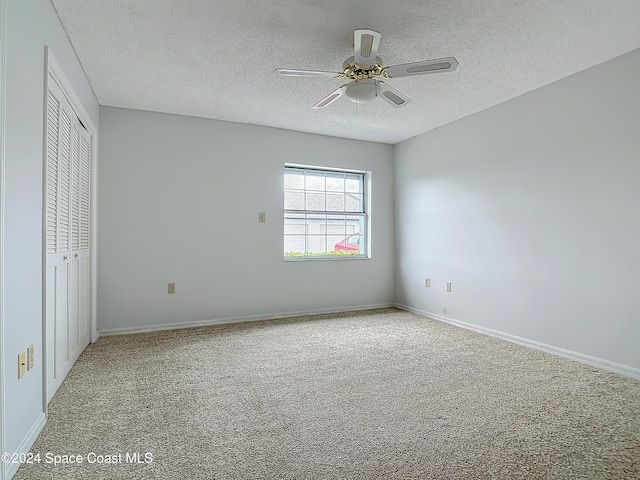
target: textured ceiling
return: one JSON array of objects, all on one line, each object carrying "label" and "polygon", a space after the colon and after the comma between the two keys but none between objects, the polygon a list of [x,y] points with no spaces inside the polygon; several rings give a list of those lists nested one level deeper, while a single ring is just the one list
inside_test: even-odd
[{"label": "textured ceiling", "polygon": [[[629,0],[144,0],[52,0],[101,105],[165,112],[283,128],[314,133],[393,144],[504,101],[616,57],[640,47],[640,0]],[[378,99],[368,104],[356,104],[344,98],[319,111],[309,108],[345,81],[331,78],[280,77],[272,72],[278,67],[338,71],[347,57],[353,54],[353,29],[370,28],[383,33],[378,53],[386,66],[454,55],[461,64],[455,72],[392,79],[387,82],[413,99],[411,103],[398,109]]]}]

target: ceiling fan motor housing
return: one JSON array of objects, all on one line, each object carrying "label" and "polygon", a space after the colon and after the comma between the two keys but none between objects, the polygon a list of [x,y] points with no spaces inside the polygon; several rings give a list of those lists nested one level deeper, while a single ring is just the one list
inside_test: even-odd
[{"label": "ceiling fan motor housing", "polygon": [[360,65],[354,62],[356,57],[352,56],[343,61],[343,71],[341,72],[344,77],[351,78],[355,80],[359,80],[365,78],[371,78],[375,76],[380,76],[384,74],[384,68],[382,65],[383,61],[380,57],[376,57],[375,62],[371,65]]}]

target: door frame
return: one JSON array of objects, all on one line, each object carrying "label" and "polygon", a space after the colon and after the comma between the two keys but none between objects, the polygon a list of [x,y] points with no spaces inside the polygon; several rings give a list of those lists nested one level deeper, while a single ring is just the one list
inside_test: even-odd
[{"label": "door frame", "polygon": [[[67,78],[62,68],[52,52],[49,46],[45,46],[44,115],[45,123],[47,116],[47,100],[50,77],[52,77],[62,91],[74,112],[78,117],[91,137],[91,152],[90,175],[91,194],[90,199],[90,226],[89,305],[89,343],[93,343],[98,339],[97,326],[97,178],[98,152],[98,131]],[[47,411],[47,354],[46,347],[47,343],[46,334],[46,297],[42,301],[42,338],[43,346],[42,351],[43,379],[43,407],[46,414]],[[42,270],[43,296],[46,296],[46,217],[43,215],[43,249]],[[43,125],[43,160],[46,168],[46,125]],[[45,208],[46,196],[46,185],[43,171],[43,213]]]},{"label": "door frame", "polygon": [[[6,61],[7,29],[7,0],[0,0],[0,345],[2,353],[0,357],[0,453],[5,452],[6,441],[5,436],[5,386],[4,381],[5,377],[4,346],[4,237],[5,181],[5,156],[6,94]],[[7,464],[0,462],[0,480],[5,479],[5,468]]]}]

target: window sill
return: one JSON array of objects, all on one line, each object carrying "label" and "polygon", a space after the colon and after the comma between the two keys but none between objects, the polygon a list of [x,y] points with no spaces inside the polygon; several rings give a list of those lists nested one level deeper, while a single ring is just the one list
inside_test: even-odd
[{"label": "window sill", "polygon": [[338,261],[361,260],[369,260],[372,258],[368,256],[346,256],[333,255],[329,256],[299,256],[283,257],[284,262],[324,261]]}]

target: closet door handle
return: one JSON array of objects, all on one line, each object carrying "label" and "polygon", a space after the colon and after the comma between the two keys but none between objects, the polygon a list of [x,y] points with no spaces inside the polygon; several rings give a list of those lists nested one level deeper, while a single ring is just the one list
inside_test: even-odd
[{"label": "closet door handle", "polygon": [[66,255],[63,256],[63,261],[68,261],[68,256]]},{"label": "closet door handle", "polygon": [[75,253],[75,259],[78,259],[79,258],[79,254],[77,253]]}]

